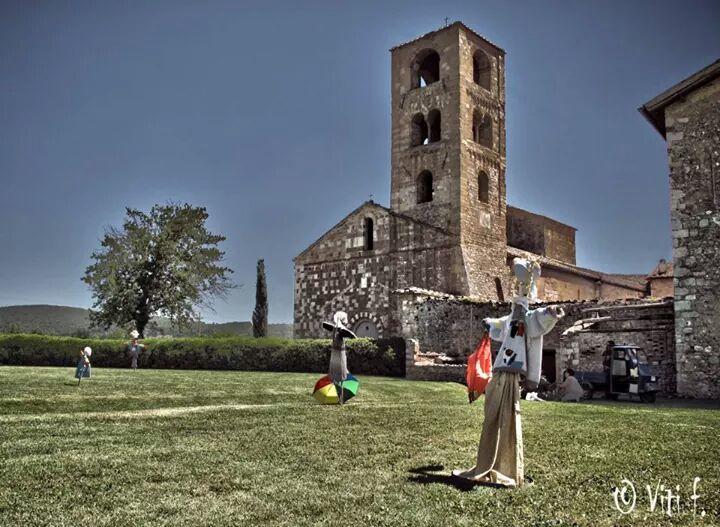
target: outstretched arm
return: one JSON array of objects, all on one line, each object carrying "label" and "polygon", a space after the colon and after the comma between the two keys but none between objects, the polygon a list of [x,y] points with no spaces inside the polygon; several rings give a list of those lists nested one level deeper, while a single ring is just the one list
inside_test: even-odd
[{"label": "outstretched arm", "polygon": [[510,315],[506,315],[505,317],[497,318],[486,318],[482,320],[484,328],[488,331],[491,339],[497,341],[502,341],[505,336],[506,321],[508,320]]},{"label": "outstretched arm", "polygon": [[539,308],[528,312],[527,317],[527,328],[528,336],[533,337],[538,337],[546,334],[552,330],[559,319],[565,315],[564,310],[559,306],[550,306],[543,308]]}]

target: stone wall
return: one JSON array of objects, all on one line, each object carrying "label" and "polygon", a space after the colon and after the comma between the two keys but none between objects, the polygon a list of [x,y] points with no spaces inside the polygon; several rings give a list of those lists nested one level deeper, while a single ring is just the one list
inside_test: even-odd
[{"label": "stone wall", "polygon": [[674,297],[674,277],[649,277],[648,279],[650,292],[650,296],[656,298]]},{"label": "stone wall", "polygon": [[677,361],[678,377],[677,384],[678,392],[689,396],[720,398],[720,302],[720,180],[720,78],[666,107],[665,118],[670,169],[671,213],[673,243]]},{"label": "stone wall", "polygon": [[541,215],[532,213],[515,207],[507,206],[507,242],[510,246],[541,255],[574,265],[576,261],[575,228],[561,223]]},{"label": "stone wall", "polygon": [[[580,370],[595,370],[601,367],[601,355],[608,341],[612,340],[617,344],[637,345],[643,347],[649,363],[657,370],[664,393],[674,393],[675,381],[672,302],[647,304],[643,299],[630,299],[604,302],[588,301],[559,303],[566,310],[566,315],[544,339],[543,372],[549,377],[559,377],[565,368],[570,367]],[[470,299],[411,289],[394,292],[398,300],[399,316],[404,338],[415,340],[416,347],[407,346],[415,354],[442,354],[463,363],[480,342],[483,332],[481,321],[488,317],[500,317],[510,313],[510,303],[482,302]],[[463,380],[464,368],[446,364],[423,366],[413,363],[406,366],[407,375],[411,378],[434,380]],[[599,316],[610,320],[595,324],[589,330],[562,336],[576,321]],[[499,344],[493,342],[493,353],[497,352]],[[538,307],[548,305],[541,302]]]},{"label": "stone wall", "polygon": [[[392,50],[391,81],[391,209],[395,211],[447,230],[460,236],[458,196],[460,192],[458,174],[460,170],[459,109],[457,102],[459,97],[458,28],[447,28]],[[441,132],[439,141],[415,146],[411,143],[413,118],[421,114],[425,120],[433,110],[439,111],[441,118]],[[439,80],[419,88],[412,81],[417,76],[418,60],[431,50],[439,54]],[[417,203],[418,178],[423,170],[432,173],[432,202]]]},{"label": "stone wall", "polygon": [[[573,316],[581,316],[575,322],[577,326],[564,331],[559,337],[556,357],[558,368],[572,367],[579,370],[592,371],[603,371],[603,354],[609,341],[613,341],[617,345],[632,345],[641,347],[640,358],[651,365],[658,378],[659,391],[665,395],[674,394],[676,390],[676,374],[674,332],[674,317],[672,301],[660,302],[620,303],[583,307]],[[592,316],[598,317],[600,321],[592,322]],[[582,325],[577,321],[585,321]]]}]

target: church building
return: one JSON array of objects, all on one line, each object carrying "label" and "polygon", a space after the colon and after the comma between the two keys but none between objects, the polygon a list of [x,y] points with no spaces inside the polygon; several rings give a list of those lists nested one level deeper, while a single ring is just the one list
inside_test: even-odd
[{"label": "church building", "polygon": [[514,291],[508,265],[515,256],[537,255],[543,269],[537,292],[544,301],[637,298],[646,295],[645,276],[607,274],[575,266],[575,229],[556,220],[506,205],[505,51],[458,21],[392,49],[391,132],[392,136],[390,208],[367,200],[295,258],[294,333],[299,338],[326,336],[320,325],[337,310],[347,311],[352,329],[360,336],[387,337],[398,334],[398,297],[393,291],[416,288],[491,301],[509,299]]}]

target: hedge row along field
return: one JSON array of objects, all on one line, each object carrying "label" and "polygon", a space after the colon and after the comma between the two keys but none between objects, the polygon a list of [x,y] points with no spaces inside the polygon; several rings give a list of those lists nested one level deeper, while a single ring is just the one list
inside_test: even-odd
[{"label": "hedge row along field", "polygon": [[[237,336],[239,337],[206,338],[145,339],[145,349],[140,358],[139,367],[144,368],[265,371],[296,372],[322,372],[328,369],[331,341],[327,339],[308,339],[256,338]],[[130,363],[126,350],[127,340],[89,339],[36,335],[0,335],[0,365],[48,366],[75,366],[80,348],[89,346],[93,349],[92,364],[98,367],[128,367]],[[405,346],[402,338],[376,340],[366,339],[356,339],[347,342],[348,358],[348,367],[351,373],[386,376],[404,376],[405,356]]]}]

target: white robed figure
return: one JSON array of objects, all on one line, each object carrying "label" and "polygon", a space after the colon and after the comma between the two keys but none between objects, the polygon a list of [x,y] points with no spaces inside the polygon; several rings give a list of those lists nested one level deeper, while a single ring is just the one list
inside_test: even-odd
[{"label": "white robed figure", "polygon": [[342,386],[349,374],[347,366],[347,362],[345,340],[349,338],[357,338],[355,334],[347,328],[348,322],[348,317],[346,313],[342,311],[337,311],[333,317],[333,323],[323,322],[322,324],[325,329],[332,332],[332,344],[329,368],[329,376],[333,383],[339,386],[339,401],[341,405],[344,404]]},{"label": "white robed figure", "polygon": [[488,318],[483,321],[492,339],[502,343],[493,365],[493,376],[486,389],[484,407],[485,415],[476,464],[471,470],[454,470],[452,475],[481,483],[487,483],[510,487],[523,485],[524,479],[524,460],[520,408],[520,383],[522,379],[527,389],[531,391],[537,387],[540,378],[543,336],[552,330],[558,319],[565,315],[561,307],[551,306],[532,310],[529,303],[536,298],[535,283],[540,274],[540,267],[537,262],[516,258],[513,263],[513,269],[519,283],[519,295],[512,299],[511,313],[503,318]]}]

